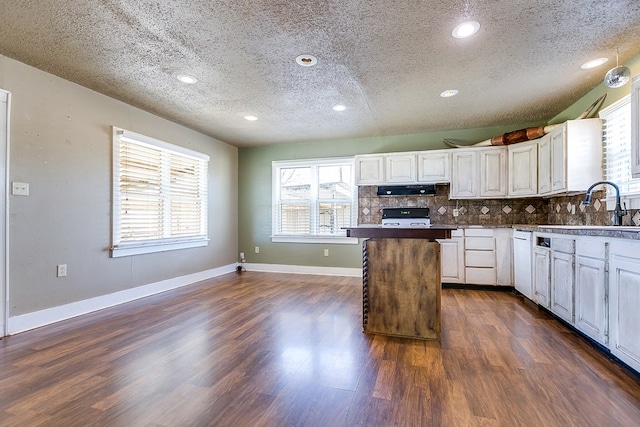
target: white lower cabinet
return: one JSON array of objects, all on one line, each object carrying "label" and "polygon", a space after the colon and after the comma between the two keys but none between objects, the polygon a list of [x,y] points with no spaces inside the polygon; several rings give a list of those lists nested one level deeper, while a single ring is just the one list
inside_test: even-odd
[{"label": "white lower cabinet", "polygon": [[640,372],[640,242],[612,241],[610,245],[609,278],[609,348],[614,355],[634,369]]},{"label": "white lower cabinet", "polygon": [[488,285],[496,285],[496,258],[494,232],[492,229],[479,229],[472,228],[464,230],[465,260],[465,280],[467,284]]},{"label": "white lower cabinet", "polygon": [[496,274],[496,284],[500,286],[514,286],[513,257],[513,229],[509,228],[497,228],[493,230],[495,242]]},{"label": "white lower cabinet", "polygon": [[608,243],[599,240],[593,241],[588,240],[576,240],[575,275],[575,305],[574,324],[577,329],[601,344],[606,344],[607,338],[607,261]]},{"label": "white lower cabinet", "polygon": [[451,239],[439,239],[441,250],[441,279],[443,283],[457,283],[479,285],[488,285],[513,286],[512,259],[512,241],[513,232],[511,228],[469,228],[465,229],[453,230]]},{"label": "white lower cabinet", "polygon": [[550,287],[551,253],[550,248],[541,246],[534,246],[533,275],[533,298],[536,303],[545,308],[550,308]]},{"label": "white lower cabinet", "polygon": [[465,278],[464,249],[463,230],[453,230],[451,239],[439,239],[441,256],[441,281],[444,283],[465,283]]},{"label": "white lower cabinet", "polygon": [[[551,299],[550,310],[555,314],[569,323],[573,323],[574,305],[574,267],[573,240],[552,238],[551,243]],[[553,247],[556,242],[561,243],[562,248],[568,251],[562,252]]]}]

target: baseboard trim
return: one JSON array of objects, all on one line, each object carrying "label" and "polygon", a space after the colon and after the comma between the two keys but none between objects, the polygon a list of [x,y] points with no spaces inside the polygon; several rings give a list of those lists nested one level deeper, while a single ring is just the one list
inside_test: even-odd
[{"label": "baseboard trim", "polygon": [[442,283],[442,289],[456,289],[479,290],[489,291],[510,292],[515,292],[515,288],[513,286],[503,285],[479,285],[473,284],[451,283]]},{"label": "baseboard trim", "polygon": [[293,274],[303,274],[320,275],[337,276],[358,277],[362,277],[362,268],[356,268],[325,267],[317,266],[308,266],[292,265],[272,264],[250,263],[244,263],[243,266],[247,271],[284,273]]},{"label": "baseboard trim", "polygon": [[29,330],[103,309],[153,295],[233,272],[236,270],[236,263],[228,265],[145,285],[113,293],[46,309],[20,315],[9,318],[7,324],[8,335],[12,335]]}]

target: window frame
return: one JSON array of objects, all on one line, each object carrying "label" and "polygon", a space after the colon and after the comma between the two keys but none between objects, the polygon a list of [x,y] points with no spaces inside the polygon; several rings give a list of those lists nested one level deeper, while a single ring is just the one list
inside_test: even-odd
[{"label": "window frame", "polygon": [[[355,157],[341,157],[339,158],[303,159],[299,160],[279,161],[272,161],[272,230],[271,241],[275,243],[319,243],[342,244],[358,244],[358,238],[346,237],[346,230],[344,235],[316,234],[286,234],[280,233],[278,228],[280,216],[279,208],[280,204],[280,170],[290,168],[301,168],[310,167],[317,172],[317,169],[322,166],[328,166],[349,165],[351,168],[351,196],[350,200],[351,210],[350,226],[355,226],[357,222],[358,200],[358,188],[355,182]],[[315,188],[311,189],[311,198],[309,202],[311,207],[316,207],[323,201],[318,196],[317,179],[315,181]],[[317,174],[312,171],[312,177],[317,177]],[[315,209],[312,214],[315,215]]]},{"label": "window frame", "polygon": [[[128,130],[112,126],[112,171],[113,175],[112,198],[112,228],[111,238],[112,244],[110,250],[112,258],[208,246],[208,163],[210,159],[208,155]],[[158,179],[161,183],[161,189],[162,209],[164,213],[171,213],[169,203],[172,199],[168,190],[171,184],[169,178],[172,166],[167,157],[172,155],[198,161],[199,171],[195,178],[198,183],[198,190],[199,214],[196,215],[200,222],[197,234],[185,236],[171,235],[171,216],[163,219],[162,224],[159,228],[164,236],[160,238],[131,240],[123,239],[122,234],[122,205],[123,195],[121,191],[121,149],[123,141],[158,150],[164,160],[160,162]]]},{"label": "window frame", "polygon": [[[607,124],[606,121],[608,116],[612,115],[622,108],[627,108],[629,116],[627,122],[629,126],[629,135],[631,131],[633,117],[631,115],[631,96],[627,95],[618,100],[600,111],[599,116],[603,121],[603,175],[605,180],[611,181],[619,185],[621,184],[618,180],[608,175],[607,166],[607,151],[608,147],[606,139],[607,135],[606,128]],[[640,192],[626,192],[623,184],[620,190],[621,202],[626,205],[626,209],[636,209],[640,208]],[[606,202],[607,210],[612,210],[615,208],[616,198],[615,192],[612,187],[606,186]],[[632,144],[631,138],[628,141],[629,156],[631,156]],[[635,178],[634,181],[639,179]]]}]

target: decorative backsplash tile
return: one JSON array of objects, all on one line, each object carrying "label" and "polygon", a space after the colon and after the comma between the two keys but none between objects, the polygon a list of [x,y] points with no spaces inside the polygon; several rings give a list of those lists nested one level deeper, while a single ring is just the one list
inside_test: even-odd
[{"label": "decorative backsplash tile", "polygon": [[[565,225],[612,225],[612,214],[600,200],[606,196],[604,190],[593,192],[591,206],[584,205],[584,194],[547,198],[493,199],[477,199],[449,200],[449,185],[440,183],[436,188],[436,194],[432,196],[389,196],[377,197],[377,186],[362,186],[358,187],[359,207],[358,224],[377,224],[381,222],[382,209],[386,207],[425,207],[430,209],[431,224],[472,225],[546,224]],[[623,225],[640,225],[640,210],[630,210],[623,220]],[[459,215],[454,218],[453,213],[457,208]]]}]

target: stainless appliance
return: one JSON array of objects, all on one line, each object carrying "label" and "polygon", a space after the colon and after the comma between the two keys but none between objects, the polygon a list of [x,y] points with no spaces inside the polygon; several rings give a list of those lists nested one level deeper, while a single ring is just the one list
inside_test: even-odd
[{"label": "stainless appliance", "polygon": [[429,215],[429,208],[383,208],[382,223],[382,227],[428,227],[431,225]]}]

